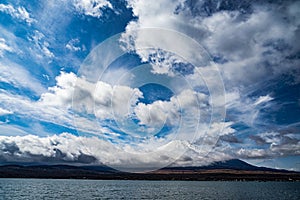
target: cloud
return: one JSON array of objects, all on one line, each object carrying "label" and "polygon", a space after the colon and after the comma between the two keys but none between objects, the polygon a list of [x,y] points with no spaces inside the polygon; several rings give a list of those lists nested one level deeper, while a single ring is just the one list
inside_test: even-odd
[{"label": "cloud", "polygon": [[9,114],[13,114],[13,112],[2,108],[0,108],[0,116],[1,116]]},{"label": "cloud", "polygon": [[[131,76],[126,68],[112,70],[104,74],[102,81],[90,82],[86,78],[77,76],[73,73],[62,72],[55,78],[57,84],[46,89],[32,76],[28,70],[5,58],[6,54],[15,53],[22,58],[29,56],[34,62],[42,65],[46,69],[51,61],[60,61],[55,56],[60,54],[56,41],[63,41],[61,49],[78,53],[85,50],[81,44],[84,39],[72,34],[72,38],[58,37],[57,30],[63,30],[72,20],[74,9],[81,14],[100,19],[106,9],[114,9],[109,1],[101,0],[74,0],[67,2],[44,1],[41,6],[42,10],[33,14],[40,23],[35,23],[24,7],[15,8],[10,5],[0,4],[0,11],[29,24],[34,24],[38,30],[26,34],[30,44],[28,48],[24,48],[28,43],[1,27],[0,50],[1,61],[0,80],[14,87],[33,91],[41,97],[37,100],[6,90],[0,90],[0,115],[7,115],[11,113],[23,119],[32,119],[65,127],[99,137],[91,139],[64,134],[46,139],[34,136],[17,138],[15,142],[3,143],[3,151],[8,152],[1,158],[10,159],[47,160],[73,162],[98,162],[128,163],[137,161],[143,163],[167,162],[173,159],[177,153],[167,155],[165,161],[159,160],[157,156],[128,156],[122,151],[125,149],[131,152],[145,151],[162,147],[161,152],[175,149],[178,152],[190,149],[177,163],[185,164],[208,163],[214,160],[229,158],[260,158],[276,156],[299,155],[299,140],[296,134],[284,134],[276,129],[279,125],[267,113],[290,100],[279,97],[274,88],[286,80],[281,77],[294,76],[288,84],[299,84],[299,47],[298,43],[299,33],[299,2],[285,1],[280,3],[267,1],[252,2],[225,1],[221,0],[207,1],[162,0],[156,3],[145,1],[129,0],[128,6],[136,17],[128,24],[121,40],[126,48],[137,53],[143,62],[149,62],[153,68],[148,72],[157,77],[167,75],[170,79],[180,75],[189,82],[191,88],[187,89],[178,82],[171,85],[178,90],[168,101],[155,101],[150,104],[137,102],[143,97],[142,92],[129,81],[120,85],[116,84],[124,74]],[[136,128],[129,121],[138,126],[136,133],[143,132],[152,133],[167,125],[173,134],[161,135],[157,138],[148,133],[144,141],[127,140],[126,130]],[[212,110],[226,106],[227,112],[226,122],[215,123],[210,121]],[[18,127],[12,127],[7,124],[1,128],[2,134],[27,134]],[[186,42],[185,36],[180,37],[168,36],[166,29],[185,34],[194,42]],[[224,82],[227,95],[208,95],[209,92],[216,92]],[[103,138],[120,142],[121,150],[109,143],[101,142]],[[56,137],[64,144],[58,148],[47,141]],[[155,35],[150,31],[142,31],[138,28],[154,28],[161,32]],[[32,151],[24,149],[22,142],[28,145],[32,145],[39,150]],[[210,158],[204,156],[219,139],[220,142],[210,154]],[[199,52],[203,53],[204,49],[210,56],[198,59]],[[90,148],[87,152],[80,146],[78,139],[83,143]],[[163,48],[140,48],[154,44]],[[220,73],[222,82],[217,83],[216,75]],[[194,48],[196,43],[205,48]],[[175,129],[182,124],[182,129]],[[111,122],[116,118],[117,124]],[[174,141],[174,133],[178,140]],[[68,147],[72,153],[68,154]]]},{"label": "cloud", "polygon": [[15,125],[9,124],[9,121],[5,121],[7,122],[2,122],[0,123],[1,127],[0,125],[1,136],[23,136],[28,135],[28,132],[24,131],[23,128],[17,125]]},{"label": "cloud", "polygon": [[33,36],[32,34],[29,38],[28,36],[28,40],[33,42],[35,44],[34,48],[30,48],[30,49],[32,52],[33,55],[34,53],[37,59],[37,60],[41,60],[45,56],[50,59],[55,57],[53,53],[54,52],[51,52],[49,48],[50,44],[46,41],[44,34],[37,30],[35,30]]},{"label": "cloud", "polygon": [[9,52],[13,52],[13,49],[9,46],[7,45],[5,39],[4,38],[0,38],[0,57],[3,57],[5,51]]},{"label": "cloud", "polygon": [[36,74],[44,70],[51,74],[49,67],[49,63],[55,58],[49,43],[48,40],[49,38],[44,36],[40,31],[30,29],[30,31],[25,28],[27,34],[20,35],[6,27],[0,25],[1,30],[0,37],[4,39],[6,44],[10,49],[10,53],[1,60],[1,63],[15,63],[21,67],[23,67],[25,71],[36,71],[32,74]]},{"label": "cloud", "polygon": [[44,104],[49,106],[58,107],[65,107],[66,109],[70,109],[72,105],[72,97],[77,78],[77,76],[73,73],[69,73],[61,72],[61,74],[55,78],[56,80],[56,85],[52,87],[48,88],[48,92],[41,94],[40,100],[39,100],[41,104]]},{"label": "cloud", "polygon": [[17,19],[24,21],[30,25],[31,24],[37,20],[35,20],[32,17],[31,19],[30,15],[27,10],[23,7],[19,7],[15,8],[10,4],[4,5],[6,4],[0,4],[0,11],[8,14]]},{"label": "cloud", "polygon": [[255,106],[257,106],[257,105],[265,103],[270,101],[274,99],[275,98],[273,98],[268,95],[264,96],[260,96],[254,103]]},{"label": "cloud", "polygon": [[[219,142],[215,149],[215,151],[225,152],[232,157],[236,158],[245,159],[257,159],[255,158],[262,159],[271,158],[292,156],[296,156],[300,155],[300,138],[298,132],[294,133],[290,131],[284,133],[280,133],[275,131],[271,131],[269,132],[264,132],[240,139],[238,139],[232,135],[230,140],[226,137],[221,137]],[[251,140],[255,142],[255,144],[251,144]]]},{"label": "cloud", "polygon": [[[275,108],[283,104],[284,99],[277,99],[273,89],[284,76],[292,77],[288,84],[297,84],[300,71],[298,67],[300,62],[298,55],[299,51],[298,41],[299,35],[299,26],[298,13],[294,8],[299,6],[299,2],[287,1],[279,3],[266,1],[260,3],[248,2],[223,1],[181,1],[163,0],[156,4],[145,1],[128,0],[128,5],[132,10],[137,19],[131,21],[127,26],[121,40],[126,48],[137,53],[144,62],[149,62],[152,66],[152,74],[164,74],[173,77],[179,74],[183,76],[193,88],[202,91],[208,86],[211,100],[210,105],[215,108],[225,106],[227,115],[226,119],[233,123],[233,127],[241,128],[244,132],[252,132],[253,135],[258,132],[266,131],[266,125],[270,129],[277,129],[266,108]],[[146,105],[140,104],[136,110],[142,124],[150,123],[156,119],[158,125],[167,119],[165,112],[156,116],[154,110],[170,107],[168,103],[157,103],[153,105]],[[194,60],[201,55],[206,55],[200,50],[195,50],[194,45],[190,43],[182,44],[179,37],[173,38],[164,35],[165,29],[171,29],[187,35],[205,48],[211,58]],[[187,74],[175,70],[177,63],[182,63],[180,69],[188,69],[187,60],[195,66]],[[143,31],[142,28],[155,28],[161,30],[161,34],[151,34],[151,31]],[[214,95],[221,87],[217,84],[224,84],[226,95]],[[152,48],[148,49],[142,48],[155,45],[162,48]],[[217,79],[216,73],[221,75],[221,83]],[[167,50],[172,49],[171,55]],[[241,127],[247,127],[247,131]]]},{"label": "cloud", "polygon": [[[138,164],[150,162],[161,162],[158,160],[152,160],[155,158],[146,158],[141,155],[126,154],[124,150],[119,149],[109,142],[101,140],[95,137],[88,138],[86,137],[79,137],[66,133],[61,133],[63,134],[44,137],[40,137],[32,135],[8,137],[6,136],[0,136],[0,158],[2,162],[50,162],[74,162],[96,164],[103,164],[112,165],[120,163],[124,164],[125,163],[129,164],[132,162]],[[128,146],[126,150],[130,150]]]},{"label": "cloud", "polygon": [[[196,119],[198,119],[197,115],[201,114],[199,109],[207,109],[209,106],[208,97],[204,94],[195,92],[191,90],[184,90],[177,96],[171,97],[170,101],[156,101],[150,104],[139,103],[135,108],[135,112],[141,124],[146,125],[151,127],[156,126],[160,127],[165,124],[174,126],[179,124],[185,117],[192,116]],[[198,122],[193,121],[197,124]]]},{"label": "cloud", "polygon": [[[298,36],[297,28],[299,21],[297,21],[297,12],[293,9],[298,3],[288,1],[281,7],[267,3],[259,6],[254,3],[247,3],[251,5],[243,5],[245,2],[236,2],[232,3],[230,9],[220,9],[207,15],[203,15],[205,11],[206,1],[200,2],[195,5],[190,5],[188,1],[178,1],[164,0],[156,4],[149,3],[144,1],[128,1],[128,6],[132,8],[134,13],[139,20],[130,22],[126,28],[126,34],[124,34],[124,39],[131,48],[139,49],[139,43],[143,43],[146,38],[142,38],[139,34],[138,28],[143,28],[152,27],[173,29],[188,35],[194,38],[206,48],[211,55],[220,57],[226,61],[223,66],[221,63],[219,67],[226,79],[225,84],[238,82],[248,84],[266,76],[267,74],[278,75],[289,71],[297,65],[291,64],[291,60],[286,59],[286,55],[294,55],[300,48],[296,45]],[[138,50],[136,51],[144,60],[149,60],[143,53]],[[160,35],[151,36],[151,40],[162,40]],[[227,5],[222,1],[218,1],[220,5]],[[270,62],[271,67],[265,64],[265,62]],[[286,60],[285,67],[280,66]],[[126,40],[126,38],[133,38],[133,41]],[[243,6],[247,7],[251,10],[244,9]],[[212,4],[209,9],[214,9]],[[183,48],[179,44],[177,48]],[[265,7],[271,7],[267,10]],[[247,73],[247,77],[243,76]]]},{"label": "cloud", "polygon": [[[119,169],[127,165],[131,167],[135,164],[140,167],[149,165],[158,166],[171,162],[176,166],[207,165],[212,162],[227,159],[237,158],[241,159],[278,157],[292,155],[300,155],[299,143],[300,139],[297,134],[291,134],[281,135],[278,133],[271,132],[267,133],[263,133],[259,135],[265,143],[261,147],[247,146],[241,147],[228,144],[232,141],[223,140],[223,144],[215,146],[212,151],[208,151],[207,147],[209,140],[194,144],[181,140],[174,140],[166,145],[160,139],[154,138],[144,143],[140,143],[135,149],[131,145],[117,146],[112,143],[103,140],[96,137],[88,137],[76,136],[66,133],[44,137],[31,135],[17,136],[0,136],[0,158],[2,162],[41,162],[54,163],[71,162],[95,164],[104,164],[115,167]],[[230,127],[230,123],[225,125],[224,137],[235,132]],[[153,152],[153,147],[155,150],[155,154],[149,153],[142,153],[146,148]],[[175,153],[183,150],[184,155]],[[175,150],[176,152],[170,153],[170,150]],[[219,126],[214,125],[217,131]],[[176,158],[171,156],[182,155]],[[293,140],[292,143],[287,140]],[[268,144],[268,147],[262,147]],[[160,159],[164,156],[164,160]],[[207,153],[203,154],[204,150]]]},{"label": "cloud", "polygon": [[[113,112],[114,118],[118,118],[118,116],[125,117],[130,115],[130,108],[136,104],[138,100],[138,99],[143,97],[142,93],[139,89],[135,88],[131,88],[127,86],[111,86],[103,82],[98,82],[96,88],[94,95],[95,100],[96,114],[97,117],[105,118],[105,114],[102,112],[110,108]],[[112,118],[108,116],[107,116],[106,118]]]},{"label": "cloud", "polygon": [[66,73],[62,72],[59,76],[56,77],[57,84],[53,87],[49,88],[49,92],[42,94],[39,102],[45,105],[57,107],[64,107],[70,109],[73,104],[73,109],[84,113],[93,114],[100,119],[110,119],[127,116],[131,113],[128,112],[130,107],[136,104],[137,100],[142,97],[142,93],[138,89],[120,85],[112,86],[104,82],[100,81],[96,83],[92,83],[87,81],[83,78],[79,78],[73,73]]},{"label": "cloud", "polygon": [[79,39],[73,39],[71,40],[67,43],[65,47],[71,51],[76,51],[74,52],[78,51],[80,51],[83,49],[79,46],[77,45],[80,43]]},{"label": "cloud", "polygon": [[[296,55],[299,50],[297,39],[299,34],[298,27],[299,22],[295,8],[299,4],[291,1],[284,1],[280,7],[277,3],[271,3],[263,0],[261,6],[253,2],[232,2],[228,4],[224,1],[201,1],[197,2],[164,0],[154,4],[144,1],[133,1],[128,1],[128,6],[132,8],[134,14],[138,19],[130,22],[127,26],[122,42],[126,43],[128,49],[135,52],[141,57],[143,61],[149,61],[153,66],[153,73],[174,75],[174,68],[176,63],[181,62],[185,63],[186,61],[179,57],[170,56],[166,53],[159,49],[141,50],[150,38],[152,43],[164,44],[165,38],[163,34],[152,35],[150,36],[140,31],[140,28],[153,28],[170,29],[178,31],[189,36],[205,47],[208,52],[216,62],[206,63],[207,68],[195,66],[195,70],[190,74],[181,74],[192,80],[197,80],[204,79],[194,71],[198,71],[204,74],[206,84],[209,79],[208,85],[213,86],[216,82],[214,77],[209,78],[209,70],[213,70],[212,65],[218,68],[222,77],[224,85],[229,94],[238,93],[239,97],[234,99],[235,103],[226,108],[241,110],[243,105],[253,101],[249,94],[249,85],[255,84],[258,89],[260,85],[273,84],[284,75],[292,75],[297,84],[297,78],[300,73],[298,66],[300,61]],[[179,39],[174,38],[172,42],[178,46],[174,47],[177,52],[185,51],[185,58],[191,58],[196,57],[188,50],[194,46],[181,44]],[[247,117],[249,124],[253,121]],[[173,44],[166,44],[170,46]]]},{"label": "cloud", "polygon": [[[28,118],[52,123],[69,128],[98,135],[109,134],[115,135],[116,134],[106,128],[100,126],[99,122],[95,119],[101,120],[114,119],[121,119],[128,116],[132,112],[128,109],[132,106],[136,104],[138,98],[142,98],[142,93],[137,89],[119,85],[113,86],[103,82],[91,83],[82,78],[78,78],[74,73],[68,73],[63,72],[58,76],[56,78],[56,85],[43,92],[38,100],[32,100],[23,96],[10,93],[3,90],[0,91],[0,101],[2,105],[16,114]],[[19,81],[12,84],[16,85],[19,84],[21,80],[8,80],[11,81]],[[24,75],[18,77],[24,79]],[[12,78],[16,76],[8,76]],[[32,81],[28,83],[33,83]]]},{"label": "cloud", "polygon": [[74,0],[73,6],[74,5],[77,11],[86,15],[99,18],[101,17],[103,13],[103,9],[108,8],[113,9],[112,5],[109,1],[105,0]]},{"label": "cloud", "polygon": [[14,87],[19,88],[24,88],[29,89],[38,95],[45,91],[45,89],[38,80],[29,73],[24,67],[12,62],[7,60],[8,59],[2,59],[0,62],[0,68],[1,66],[0,75],[0,81],[3,82],[10,84]]},{"label": "cloud", "polygon": [[[230,127],[231,123],[214,123],[207,132],[204,130],[208,129],[207,124],[203,122],[196,133],[199,121],[195,116],[199,116],[201,112],[205,113],[209,103],[207,95],[189,90],[185,90],[177,96],[171,97],[170,101],[162,102],[157,101],[151,104],[137,104],[139,98],[144,97],[138,89],[120,85],[112,85],[99,81],[95,83],[89,82],[82,77],[78,77],[73,73],[60,72],[62,73],[56,77],[56,85],[48,88],[48,91],[43,93],[38,101],[34,101],[24,97],[2,91],[0,94],[1,104],[16,114],[25,118],[35,119],[74,129],[92,135],[97,136],[98,139],[93,138],[92,141],[99,141],[94,144],[90,144],[90,139],[79,136],[80,140],[89,141],[85,146],[91,146],[92,152],[96,151],[96,154],[88,154],[84,151],[84,155],[89,155],[105,163],[109,163],[114,159],[113,163],[124,167],[126,163],[130,166],[138,163],[142,167],[147,163],[151,163],[155,166],[165,165],[174,161],[177,156],[182,154],[190,145],[193,140],[199,139],[199,143],[206,145],[207,152],[210,147],[214,145],[220,135],[230,133],[234,130]],[[180,123],[176,115],[181,115],[182,125],[175,138],[173,134],[165,137],[157,138],[150,135],[143,139],[138,141],[134,141],[118,139],[119,143],[115,144],[101,140],[105,138],[118,138],[120,135],[118,131],[112,131],[113,127],[107,125],[106,121],[110,119],[122,122],[122,119],[130,118],[135,114],[142,125],[153,126],[161,125],[164,121],[159,114],[166,118],[169,125],[176,126]],[[20,159],[27,156],[35,161],[41,157],[49,157],[55,160],[57,155],[63,156],[62,160],[71,161],[70,147],[62,147],[54,150],[50,147],[43,145],[45,141],[37,136],[24,136],[17,145],[19,149],[26,149]],[[27,144],[36,146],[37,150],[34,148],[30,151],[23,147],[18,144],[32,142],[38,144]],[[78,138],[75,136],[67,136],[76,143],[72,148],[76,148],[76,156],[80,156],[77,144]],[[108,153],[107,157],[103,157],[103,152],[111,149],[112,153]],[[158,152],[151,153],[153,146],[157,146]],[[152,121],[147,121],[146,116],[150,112]],[[145,152],[152,156],[146,159],[143,156]],[[106,145],[107,149],[97,148],[102,145]],[[163,154],[168,159],[159,160]],[[112,154],[116,154],[118,158],[112,157]],[[71,145],[71,140],[65,143]],[[6,156],[6,160],[13,159]],[[136,158],[136,153],[140,154]],[[60,139],[65,140],[64,136]],[[198,111],[199,108],[204,111]],[[134,107],[138,109],[130,109]]]},{"label": "cloud", "polygon": [[[147,165],[151,169],[156,167],[160,168],[172,163],[175,165],[207,165],[214,161],[231,157],[225,152],[222,153],[222,157],[217,156],[217,152],[212,156],[206,157],[203,151],[208,151],[206,144],[202,142],[203,147],[181,140],[173,140],[167,144],[161,139],[152,137],[150,140],[140,143],[135,147],[128,145],[119,146],[107,141],[102,140],[97,137],[89,137],[77,136],[67,133],[42,137],[28,134],[21,136],[0,136],[0,161],[5,162],[30,162],[65,163],[70,162],[96,164],[104,164],[118,168],[128,170],[136,165],[136,169],[147,169]],[[179,154],[182,158],[189,157],[189,159],[177,159]]]},{"label": "cloud", "polygon": [[66,133],[64,133],[59,136],[55,135],[50,137],[46,137],[42,138],[37,136],[31,135],[10,137],[4,136],[0,136],[0,160],[3,162],[37,162],[58,163],[65,162],[88,163],[95,163],[96,158],[91,155],[83,145],[80,140],[86,141],[91,143],[91,139],[82,138],[78,138]]},{"label": "cloud", "polygon": [[[168,156],[177,155],[175,152],[183,150],[186,148],[190,148],[193,153],[193,148],[191,144],[179,140],[175,140],[166,145],[160,146],[155,150],[155,153],[141,153],[139,149],[146,149],[142,146],[147,145],[153,148],[149,143],[139,144],[138,149],[134,149],[130,146],[125,146],[122,148],[118,148],[111,143],[100,139],[96,137],[85,137],[77,136],[67,133],[61,133],[63,134],[43,137],[33,135],[15,136],[0,136],[0,162],[37,162],[41,163],[45,162],[50,163],[68,163],[66,162],[93,164],[105,164],[109,166],[113,166],[120,169],[124,169],[136,166],[136,170],[140,167],[147,170],[147,166],[165,166],[165,164],[176,159]],[[207,160],[198,158],[197,160],[185,159],[185,164],[193,162],[193,163],[209,164],[217,159],[212,157]],[[183,157],[193,156],[191,152]],[[184,161],[179,159],[178,164]],[[170,152],[170,148],[174,152]]]}]

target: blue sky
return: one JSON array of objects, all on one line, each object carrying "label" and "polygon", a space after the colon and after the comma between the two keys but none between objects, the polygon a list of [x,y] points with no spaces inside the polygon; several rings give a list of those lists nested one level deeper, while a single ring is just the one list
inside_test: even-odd
[{"label": "blue sky", "polygon": [[227,0],[195,1],[185,0],[162,0],[157,2],[126,0],[122,1],[94,0],[7,1],[1,0],[0,6],[0,160],[2,164],[14,162],[93,164],[104,164],[123,170],[134,168],[154,169],[170,165],[204,165],[216,161],[237,158],[262,166],[300,170],[300,65],[299,53],[300,3],[296,1],[273,1],[242,2]]}]

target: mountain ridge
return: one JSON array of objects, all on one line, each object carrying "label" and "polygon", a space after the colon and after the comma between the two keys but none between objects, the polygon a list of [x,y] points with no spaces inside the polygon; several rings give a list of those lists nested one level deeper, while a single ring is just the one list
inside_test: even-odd
[{"label": "mountain ridge", "polygon": [[283,172],[295,172],[297,171],[293,171],[284,169],[277,169],[265,167],[261,167],[253,165],[250,164],[244,161],[237,159],[232,159],[228,160],[222,161],[217,161],[212,163],[208,165],[202,166],[196,166],[176,167],[167,167],[162,169],[178,169],[185,170],[183,169],[190,170],[199,170],[222,169],[241,170],[261,171]]},{"label": "mountain ridge", "polygon": [[122,172],[106,166],[77,166],[57,164],[58,165],[32,165],[28,166],[16,165],[4,165],[0,166],[0,178],[42,178],[65,179],[90,179],[113,180],[195,180],[199,181],[222,180],[252,180],[275,181],[300,181],[300,172],[297,172],[279,169],[275,169],[263,167],[258,167],[237,159],[232,159],[234,160],[221,161],[213,163],[207,166],[173,167],[166,167],[153,172],[137,173],[132,173]]}]

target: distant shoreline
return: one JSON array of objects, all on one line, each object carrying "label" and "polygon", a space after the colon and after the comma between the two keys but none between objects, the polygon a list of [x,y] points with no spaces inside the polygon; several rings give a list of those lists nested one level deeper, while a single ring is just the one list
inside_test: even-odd
[{"label": "distant shoreline", "polygon": [[29,178],[52,179],[78,179],[101,180],[155,180],[198,181],[300,181],[300,172],[291,171],[280,169],[274,169],[270,168],[254,166],[240,160],[235,159],[231,160],[212,163],[211,165],[205,166],[175,167],[167,167],[155,171],[143,173],[130,173],[118,171],[110,167],[103,165],[99,166],[87,165],[80,166],[66,165],[27,165],[13,164],[0,166],[0,178]]},{"label": "distant shoreline", "polygon": [[99,180],[149,180],[157,181],[161,180],[172,181],[290,181],[300,181],[300,173],[296,172],[288,172],[259,171],[243,170],[221,169],[197,170],[176,170],[164,169],[153,172],[143,173],[127,173],[123,172],[101,171],[93,170],[80,167],[68,166],[21,166],[13,165],[11,166],[0,166],[0,178],[25,178],[48,179],[76,179]]}]

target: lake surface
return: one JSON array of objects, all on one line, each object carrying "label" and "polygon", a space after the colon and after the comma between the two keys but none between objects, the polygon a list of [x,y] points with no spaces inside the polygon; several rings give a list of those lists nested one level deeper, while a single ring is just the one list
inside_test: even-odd
[{"label": "lake surface", "polygon": [[183,181],[153,181],[109,180],[66,180],[44,179],[0,179],[0,199],[6,200],[13,199],[80,199],[173,199],[171,200],[180,199],[251,199],[300,199],[300,182],[225,182],[205,181],[201,182]]}]

